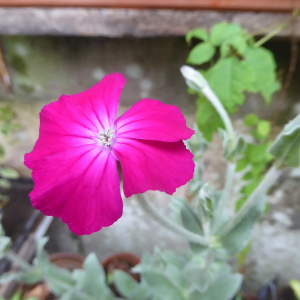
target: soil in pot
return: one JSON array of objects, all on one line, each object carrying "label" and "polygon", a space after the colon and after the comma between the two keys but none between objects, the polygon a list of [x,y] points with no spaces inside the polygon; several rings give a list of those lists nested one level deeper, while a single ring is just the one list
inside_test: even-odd
[{"label": "soil in pot", "polygon": [[138,282],[140,281],[140,277],[139,274],[132,273],[131,270],[133,267],[140,263],[140,258],[132,254],[128,253],[118,253],[110,256],[101,263],[103,267],[106,274],[107,280],[107,282],[109,285],[114,294],[119,297],[121,296],[117,290],[113,283],[112,276],[114,270],[121,270],[127,273]]}]

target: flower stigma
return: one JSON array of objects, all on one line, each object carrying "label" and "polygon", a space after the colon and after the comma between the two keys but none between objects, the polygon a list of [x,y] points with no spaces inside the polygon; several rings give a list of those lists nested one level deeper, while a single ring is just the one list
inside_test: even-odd
[{"label": "flower stigma", "polygon": [[110,146],[111,144],[112,138],[113,140],[114,133],[112,129],[110,128],[108,129],[104,132],[100,132],[99,135],[99,140],[102,144],[106,146]]}]

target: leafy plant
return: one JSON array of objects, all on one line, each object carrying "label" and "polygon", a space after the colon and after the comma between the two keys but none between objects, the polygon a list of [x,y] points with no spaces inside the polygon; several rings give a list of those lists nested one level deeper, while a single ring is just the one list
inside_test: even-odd
[{"label": "leafy plant", "polygon": [[94,253],[88,255],[84,262],[83,270],[75,270],[72,272],[66,269],[59,268],[50,262],[47,253],[42,249],[48,240],[46,237],[40,240],[37,246],[37,252],[34,265],[31,265],[17,257],[13,252],[9,250],[9,238],[2,236],[0,239],[1,255],[9,258],[17,264],[21,269],[21,271],[6,273],[0,277],[0,284],[2,284],[14,280],[28,284],[33,284],[42,281],[46,283],[53,294],[60,297],[63,300],[96,300],[100,299],[109,300],[117,299],[106,284],[106,277],[103,269]]},{"label": "leafy plant", "polygon": [[[9,138],[9,135],[14,131],[20,128],[19,124],[15,122],[15,117],[10,105],[8,104],[4,104],[0,106],[0,132],[4,137]],[[0,188],[7,189],[11,188],[11,184],[9,179],[15,179],[19,178],[18,172],[11,168],[0,166]],[[0,194],[0,207],[2,207],[9,201],[9,197],[1,193]],[[5,155],[4,146],[0,144],[0,162],[4,163]],[[13,143],[14,141],[10,139],[8,142]]]},{"label": "leafy plant", "polygon": [[[201,65],[204,63],[209,63],[209,67],[203,68],[199,71],[205,78],[213,91],[229,114],[236,112],[239,106],[245,102],[245,92],[260,93],[264,99],[266,104],[270,104],[273,93],[280,89],[280,85],[276,75],[276,64],[272,52],[261,46],[264,43],[260,41],[256,42],[253,36],[237,24],[232,24],[224,22],[215,24],[209,33],[202,28],[198,28],[191,31],[186,35],[186,40],[190,45],[193,40],[198,42],[192,49],[187,59],[187,62],[194,65]],[[258,185],[261,181],[267,167],[272,160],[272,156],[268,155],[265,150],[270,147],[271,143],[269,138],[271,129],[270,122],[266,120],[259,120],[258,116],[254,114],[248,114],[244,120],[244,124],[252,129],[253,142],[249,143],[245,149],[237,165],[237,171],[248,170],[243,178],[246,182],[240,191],[241,197],[237,203],[236,208],[237,210]],[[206,139],[211,141],[213,134],[220,128],[224,128],[223,122],[213,106],[202,93],[198,93],[196,118],[198,126]],[[269,37],[264,37],[263,42],[267,41]],[[196,90],[190,89],[190,92],[195,93]]]}]

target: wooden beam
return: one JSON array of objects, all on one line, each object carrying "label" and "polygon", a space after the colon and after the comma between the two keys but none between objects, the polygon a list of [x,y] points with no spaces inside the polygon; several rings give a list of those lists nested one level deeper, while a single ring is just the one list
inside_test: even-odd
[{"label": "wooden beam", "polygon": [[[209,30],[214,24],[224,21],[241,24],[244,28],[250,32],[260,30],[262,35],[270,31],[270,26],[275,26],[290,19],[291,13],[252,12],[214,11],[173,10],[165,9],[123,9],[77,8],[0,8],[0,34],[7,35],[63,35],[120,37],[125,36],[140,37],[163,36],[183,36],[190,30],[199,27],[203,27]],[[288,28],[278,34],[280,36],[291,36],[291,28]],[[297,22],[295,29],[295,34],[300,37],[300,22]]]},{"label": "wooden beam", "polygon": [[300,7],[300,0],[0,0],[0,6],[29,6],[68,7],[70,6],[75,7],[102,7],[125,8],[162,8],[185,9],[202,9],[225,10],[270,11],[290,11],[296,7]]}]

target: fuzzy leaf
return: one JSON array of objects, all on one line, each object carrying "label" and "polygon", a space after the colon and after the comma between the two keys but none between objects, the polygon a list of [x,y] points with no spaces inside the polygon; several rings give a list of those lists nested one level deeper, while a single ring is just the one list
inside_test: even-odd
[{"label": "fuzzy leaf", "polygon": [[33,284],[43,280],[43,275],[40,269],[38,268],[33,268],[27,272],[23,272],[19,274],[19,281],[23,283],[29,284]]},{"label": "fuzzy leaf", "polygon": [[[186,199],[182,198],[174,198],[176,197],[172,198],[173,202],[173,207],[175,207],[177,211],[177,219],[179,219],[180,224],[186,229],[201,236],[205,235],[204,234],[203,230],[202,225],[198,217],[195,213],[191,208]],[[192,251],[197,253],[202,251],[207,248],[203,246],[193,242],[189,242],[190,248],[191,246]]]},{"label": "fuzzy leaf", "polygon": [[128,298],[130,298],[131,295],[134,290],[138,285],[138,283],[129,275],[123,271],[119,270],[115,270],[114,273],[114,281],[116,285],[116,286],[120,293]]},{"label": "fuzzy leaf", "polygon": [[192,152],[194,156],[194,160],[199,161],[202,157],[203,153],[205,152],[209,145],[208,141],[204,138],[203,134],[196,125],[194,125],[194,129],[195,133],[189,140],[185,141],[185,143],[188,149]]},{"label": "fuzzy leaf", "polygon": [[185,300],[179,287],[175,284],[166,276],[160,272],[152,270],[148,270],[143,273],[143,276],[147,284],[150,286],[153,293],[158,299],[165,300]]},{"label": "fuzzy leaf", "polygon": [[249,242],[251,238],[253,229],[255,224],[257,220],[261,215],[264,210],[265,205],[264,196],[263,194],[258,202],[238,224],[225,236],[220,240],[227,253],[226,252],[227,257],[231,257],[235,255],[245,248]]},{"label": "fuzzy leaf", "polygon": [[54,265],[50,264],[46,270],[43,270],[43,277],[52,292],[57,295],[61,295],[65,293],[71,288],[75,285],[75,281],[72,276],[71,272],[69,270],[60,268]]},{"label": "fuzzy leaf", "polygon": [[209,43],[200,43],[193,48],[189,54],[188,59],[187,57],[187,62],[191,64],[200,65],[206,62],[210,61],[210,60],[213,56],[215,53],[215,48]]},{"label": "fuzzy leaf", "polygon": [[103,269],[94,253],[90,253],[87,257],[84,262],[84,268],[86,271],[86,276],[83,285],[83,290],[94,297],[95,299],[99,299],[100,298],[104,300],[109,299],[113,299],[112,294],[109,288],[107,287],[106,282],[105,274]]},{"label": "fuzzy leaf", "polygon": [[284,128],[282,132],[278,135],[273,144],[269,149],[269,153],[279,162],[280,166],[300,167],[300,115],[299,115],[287,124]]},{"label": "fuzzy leaf", "polygon": [[0,285],[5,284],[12,281],[19,281],[20,275],[23,273],[19,272],[9,272],[2,274],[0,277]]},{"label": "fuzzy leaf", "polygon": [[192,209],[185,198],[181,198],[176,197],[172,198],[172,199],[175,205],[176,204],[178,208],[179,206],[181,219],[184,228],[192,232],[197,234],[202,235],[204,234],[203,230],[202,225],[198,217]]},{"label": "fuzzy leaf", "polygon": [[231,161],[237,161],[246,147],[246,143],[244,139],[241,137],[237,137],[234,142],[229,137],[227,131],[223,130],[224,129],[219,129],[220,136],[223,141],[223,145],[224,151],[223,155],[226,160]]},{"label": "fuzzy leaf", "polygon": [[186,264],[183,270],[184,275],[188,282],[193,284],[195,289],[202,293],[203,293],[208,289],[209,285],[209,276],[205,258],[203,255],[194,255],[190,261]]},{"label": "fuzzy leaf", "polygon": [[196,196],[201,188],[203,184],[203,166],[202,161],[195,161],[195,169],[193,178],[190,180],[189,185],[189,194],[192,196]]},{"label": "fuzzy leaf", "polygon": [[242,283],[242,278],[243,278],[241,274],[234,274],[232,275],[228,275],[220,278],[210,286],[210,287],[204,294],[200,293],[196,293],[192,295],[187,299],[189,300],[217,300],[215,299],[222,300],[229,300],[233,298],[240,288]]}]

